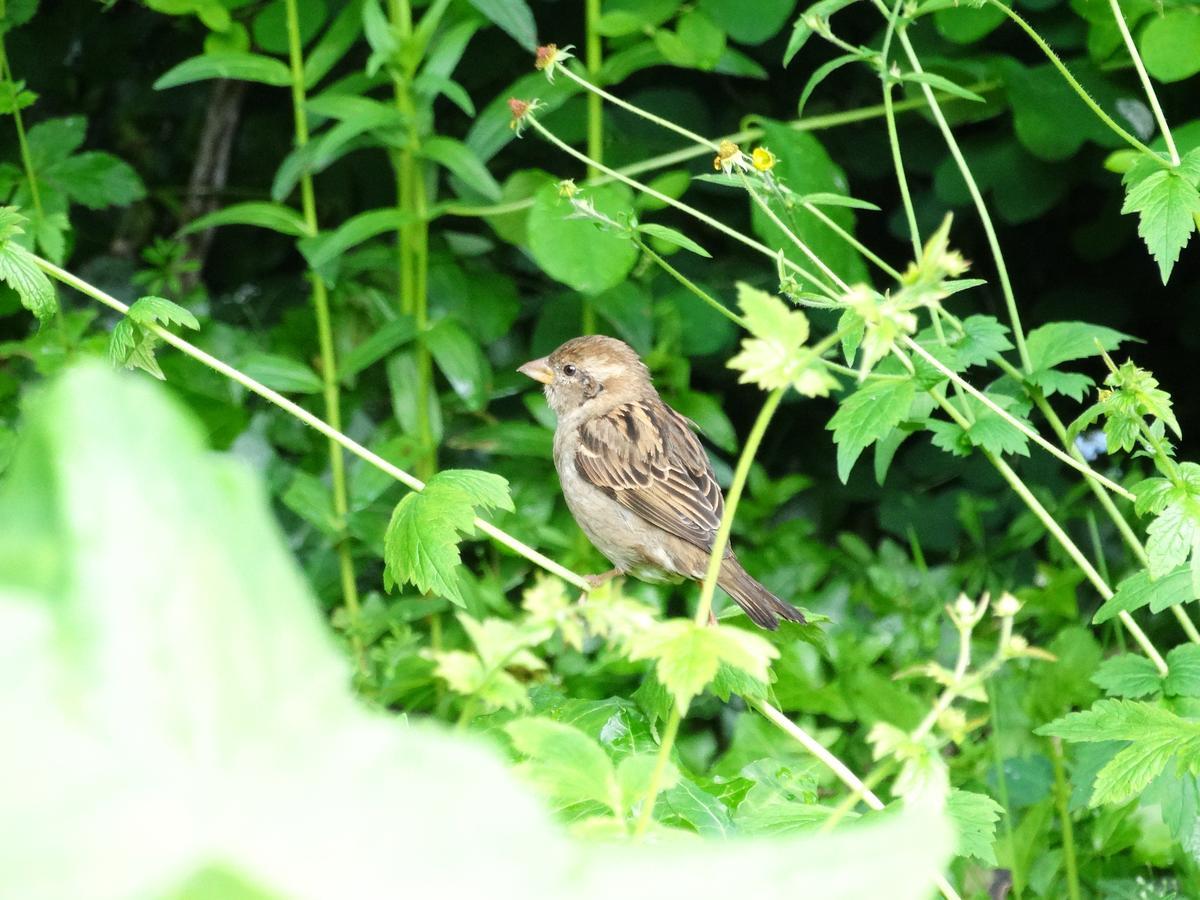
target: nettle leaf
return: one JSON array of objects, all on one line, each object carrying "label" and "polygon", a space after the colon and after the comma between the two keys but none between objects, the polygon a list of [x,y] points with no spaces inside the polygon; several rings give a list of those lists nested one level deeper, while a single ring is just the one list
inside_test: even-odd
[{"label": "nettle leaf", "polygon": [[742,371],[739,383],[755,383],[764,390],[773,390],[790,385],[804,396],[825,396],[838,385],[818,358],[802,348],[809,335],[808,318],[799,310],[791,308],[776,296],[739,281],[738,299],[752,337],[743,339],[740,352],[727,362],[728,367]]},{"label": "nettle leaf", "polygon": [[1153,695],[1161,694],[1164,688],[1164,681],[1153,662],[1146,657],[1134,654],[1123,654],[1104,661],[1092,676],[1091,681],[1101,687],[1109,697],[1121,697],[1133,699]]},{"label": "nettle leaf", "polygon": [[385,581],[390,590],[391,584],[406,582],[414,584],[419,590],[438,594],[464,606],[456,569],[461,563],[459,548],[460,535],[473,531],[476,507],[511,511],[513,507],[506,480],[498,475],[474,470],[446,470],[435,475],[421,492],[408,493],[395,508],[385,536]]},{"label": "nettle leaf", "polygon": [[839,479],[845,484],[857,459],[867,447],[889,435],[907,416],[914,398],[916,388],[911,380],[882,379],[867,382],[841,403],[838,410],[828,423],[827,428],[833,431],[833,440],[837,448],[837,466]]},{"label": "nettle leaf", "polygon": [[1103,351],[1112,351],[1125,341],[1131,340],[1130,336],[1110,328],[1077,321],[1047,323],[1029,333],[1026,343],[1032,369],[1025,379],[1035,385],[1048,397],[1059,393],[1080,401],[1094,382],[1091,378],[1081,373],[1059,371],[1056,367],[1065,362],[1097,356]]},{"label": "nettle leaf", "polygon": [[584,802],[594,802],[611,808],[616,816],[623,812],[622,794],[612,762],[599,743],[577,728],[541,716],[512,721],[505,728],[516,750],[528,759],[518,768],[561,806]]},{"label": "nettle leaf", "polygon": [[1122,804],[1136,797],[1174,760],[1180,771],[1186,770],[1195,775],[1200,769],[1200,722],[1185,719],[1162,707],[1146,702],[1109,699],[1099,701],[1089,710],[1069,714],[1037,729],[1036,734],[1058,737],[1073,742],[1129,741],[1128,745],[1119,751],[1098,773],[1089,803],[1093,808],[1104,804]]},{"label": "nettle leaf", "polygon": [[946,811],[956,828],[958,836],[957,852],[959,856],[974,857],[991,866],[997,865],[994,847],[996,824],[1004,811],[1003,807],[991,798],[983,794],[955,789],[951,791],[946,803]]},{"label": "nettle leaf", "polygon": [[1181,566],[1173,571],[1159,578],[1153,578],[1147,569],[1128,577],[1118,585],[1115,594],[1097,610],[1093,618],[1093,624],[1100,624],[1123,612],[1132,612],[1148,605],[1152,612],[1156,613],[1168,608],[1198,598],[1193,586],[1190,568]]},{"label": "nettle leaf", "polygon": [[1151,578],[1163,577],[1192,557],[1193,581],[1193,592],[1200,586],[1200,578],[1195,577],[1198,560],[1192,555],[1200,542],[1200,499],[1190,499],[1170,504],[1147,528],[1146,552],[1149,559],[1149,570]]},{"label": "nettle leaf", "polygon": [[154,296],[145,296],[138,299],[128,310],[127,317],[140,325],[158,324],[168,326],[173,323],[178,324],[193,330],[199,330],[199,322],[190,311],[165,298]]},{"label": "nettle leaf", "polygon": [[1200,697],[1200,645],[1189,643],[1174,648],[1167,654],[1168,674],[1163,682],[1166,696]]},{"label": "nettle leaf", "polygon": [[986,364],[1004,352],[1014,348],[1008,338],[1009,328],[1001,323],[994,316],[980,315],[972,315],[962,321],[963,330],[961,334],[947,341],[954,354],[953,368],[957,373],[973,366]]},{"label": "nettle leaf", "polygon": [[1200,177],[1200,155],[1194,149],[1178,168],[1160,168],[1128,187],[1121,214],[1139,213],[1138,232],[1158,264],[1162,282],[1166,284],[1182,249],[1188,242],[1196,227],[1196,217],[1200,212],[1200,190],[1196,187]]},{"label": "nettle leaf", "polygon": [[629,642],[630,659],[656,659],[656,677],[672,696],[682,711],[712,682],[723,662],[762,683],[768,682],[770,660],[779,656],[778,649],[758,635],[730,626],[702,626],[686,619],[671,619],[633,635]]},{"label": "nettle leaf", "polygon": [[5,235],[0,251],[0,279],[16,292],[23,306],[34,314],[40,321],[53,317],[58,308],[54,287],[47,275],[38,267],[33,254],[12,239],[13,235],[24,232],[22,226],[26,221],[13,207],[0,207],[0,233]]},{"label": "nettle leaf", "polygon": [[122,160],[106,152],[92,151],[71,156],[38,173],[73,201],[92,209],[101,209],[111,206],[125,206],[146,196],[146,189],[140,177],[133,168]]},{"label": "nettle leaf", "polygon": [[[933,434],[932,440],[934,445],[957,456],[968,456],[974,446],[998,455],[1009,453],[1028,456],[1028,437],[988,406],[972,396],[967,396],[965,400],[973,420],[965,430],[955,422],[932,419],[926,423]],[[1019,400],[1004,394],[987,393],[987,397],[1022,423],[1030,425],[1021,413]]]}]

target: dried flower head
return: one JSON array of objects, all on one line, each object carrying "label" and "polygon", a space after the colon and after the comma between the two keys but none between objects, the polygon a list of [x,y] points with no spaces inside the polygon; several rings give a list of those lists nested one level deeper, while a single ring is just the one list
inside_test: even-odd
[{"label": "dried flower head", "polygon": [[714,171],[721,171],[730,175],[735,165],[744,164],[741,152],[738,145],[728,140],[722,140],[718,147],[717,153],[713,161]]},{"label": "dried flower head", "polygon": [[530,113],[536,111],[541,104],[538,100],[525,101],[514,97],[506,101],[512,113],[512,119],[508,125],[513,130],[519,138],[524,128],[526,116]]},{"label": "dried flower head", "polygon": [[549,81],[553,82],[555,67],[573,57],[571,51],[574,45],[568,45],[560,49],[554,43],[538,46],[536,51],[535,68],[539,71],[544,71]]}]

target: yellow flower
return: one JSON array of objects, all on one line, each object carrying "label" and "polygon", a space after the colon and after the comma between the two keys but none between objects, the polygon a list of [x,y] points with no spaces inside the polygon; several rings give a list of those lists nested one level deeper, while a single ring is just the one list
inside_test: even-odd
[{"label": "yellow flower", "polygon": [[751,160],[753,166],[757,171],[765,173],[773,169],[777,161],[776,157],[770,150],[760,145],[753,150]]},{"label": "yellow flower", "polygon": [[724,171],[728,175],[740,156],[740,150],[736,144],[728,140],[722,140],[718,147],[717,154],[713,161],[713,166],[715,171]]}]

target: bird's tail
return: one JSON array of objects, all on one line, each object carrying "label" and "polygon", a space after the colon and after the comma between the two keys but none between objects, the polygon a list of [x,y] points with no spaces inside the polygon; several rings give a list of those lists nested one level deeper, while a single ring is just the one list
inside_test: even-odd
[{"label": "bird's tail", "polygon": [[746,572],[736,558],[729,556],[723,560],[718,579],[719,586],[727,592],[756,624],[768,630],[776,630],[780,619],[802,623],[806,621],[802,613],[793,606],[777,597]]}]

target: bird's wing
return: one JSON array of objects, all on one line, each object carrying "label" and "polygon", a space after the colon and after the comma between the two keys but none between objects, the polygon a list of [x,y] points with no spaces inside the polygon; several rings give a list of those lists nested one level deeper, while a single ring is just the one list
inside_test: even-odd
[{"label": "bird's wing", "polygon": [[594,417],[581,426],[575,465],[582,477],[649,522],[705,550],[710,550],[723,513],[723,498],[707,456],[685,419],[654,397],[624,404],[601,416]]}]

